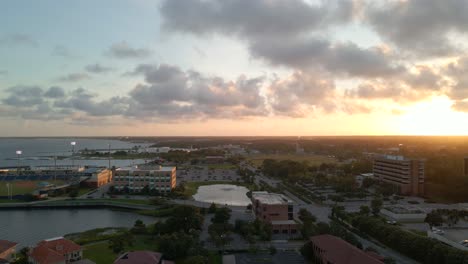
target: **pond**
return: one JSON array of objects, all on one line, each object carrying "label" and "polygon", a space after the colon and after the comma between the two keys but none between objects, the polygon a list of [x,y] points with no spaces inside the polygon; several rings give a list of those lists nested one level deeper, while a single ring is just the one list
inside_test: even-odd
[{"label": "pond", "polygon": [[246,187],[229,184],[216,184],[212,185],[199,186],[197,193],[192,197],[197,201],[220,204],[225,205],[246,206],[252,202],[246,195],[249,190]]},{"label": "pond", "polygon": [[140,218],[145,224],[153,223],[158,219],[152,217],[139,215],[131,212],[117,211],[109,209],[86,209],[81,208],[77,209],[24,209],[4,210],[0,211],[0,239],[5,239],[19,243],[18,250],[22,247],[34,245],[41,240],[65,235],[71,233],[81,232],[92,229],[107,227],[132,227],[135,221]]}]

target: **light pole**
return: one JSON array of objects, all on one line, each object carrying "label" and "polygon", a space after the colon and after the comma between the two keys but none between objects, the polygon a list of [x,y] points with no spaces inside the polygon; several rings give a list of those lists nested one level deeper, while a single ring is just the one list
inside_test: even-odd
[{"label": "light pole", "polygon": [[20,166],[20,155],[22,155],[22,151],[20,150],[16,150],[17,160],[17,173],[19,176]]},{"label": "light pole", "polygon": [[74,167],[74,150],[76,143],[77,142],[73,141],[70,143],[72,147],[72,170]]},{"label": "light pole", "polygon": [[109,142],[108,147],[108,167],[110,171],[111,168],[111,145]]}]

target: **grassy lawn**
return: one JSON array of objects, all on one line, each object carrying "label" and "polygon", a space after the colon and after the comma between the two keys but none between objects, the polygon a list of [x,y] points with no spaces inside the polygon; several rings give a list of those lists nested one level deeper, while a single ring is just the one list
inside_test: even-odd
[{"label": "grassy lawn", "polygon": [[178,206],[179,205],[171,205],[170,207],[166,208],[162,208],[154,210],[139,210],[135,212],[142,215],[157,217],[169,217],[175,211]]},{"label": "grassy lawn", "polygon": [[251,190],[252,186],[248,184],[242,182],[230,181],[204,181],[200,182],[189,182],[185,183],[185,187],[184,196],[187,197],[191,197],[195,194],[196,194],[198,187],[206,185],[223,184],[231,184],[236,185],[243,186]]},{"label": "grassy lawn", "polygon": [[20,203],[25,201],[19,200],[14,200],[16,199],[11,200],[5,199],[0,199],[0,204],[3,203]]},{"label": "grassy lawn", "polygon": [[118,256],[109,248],[107,240],[103,242],[101,242],[94,244],[84,246],[83,256],[85,259],[89,259],[95,262],[95,263],[104,264],[112,264]]},{"label": "grassy lawn", "polygon": [[264,162],[262,161],[266,159],[283,160],[287,160],[298,161],[298,162],[307,161],[312,167],[313,165],[317,166],[323,163],[338,163],[338,162],[335,158],[327,157],[329,156],[317,155],[305,155],[283,154],[277,155],[273,154],[263,154],[259,155],[253,155],[246,158],[253,163],[253,165],[258,167]]},{"label": "grassy lawn", "polygon": [[[84,250],[83,252],[84,258],[90,259],[96,263],[103,264],[112,264],[118,256],[118,254],[115,254],[109,247],[108,241],[101,241],[103,242],[94,243],[84,246]],[[141,236],[135,236],[135,240],[132,246],[126,247],[125,250],[126,251],[144,250],[157,251],[157,245],[152,241],[147,238],[149,237]]]},{"label": "grassy lawn", "polygon": [[[10,181],[12,182],[7,182],[9,183],[11,188],[13,188],[13,195],[19,195],[23,194],[30,193],[37,189],[37,183],[39,182],[27,181]],[[7,187],[7,183],[5,182],[1,182],[0,185],[0,196],[7,196],[8,194]]]},{"label": "grassy lawn", "polygon": [[80,187],[78,192],[78,196],[80,196],[92,191],[93,190],[96,188],[84,187]]}]

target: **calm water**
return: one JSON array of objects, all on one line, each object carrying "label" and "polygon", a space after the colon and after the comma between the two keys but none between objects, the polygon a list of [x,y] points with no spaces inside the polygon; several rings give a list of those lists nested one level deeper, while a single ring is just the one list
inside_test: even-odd
[{"label": "calm water", "polygon": [[61,236],[71,233],[80,232],[96,228],[111,227],[131,227],[138,218],[147,224],[155,222],[157,218],[144,216],[129,212],[114,211],[109,209],[35,209],[33,210],[12,210],[0,211],[0,239],[4,239],[20,243],[19,249],[24,246],[33,245],[37,242],[44,239]]},{"label": "calm water", "polygon": [[245,187],[241,186],[226,184],[216,184],[212,185],[200,186],[197,191],[197,192],[193,197],[195,200],[205,202],[220,204],[236,205],[241,206],[246,206],[252,202],[246,195],[249,190]]},{"label": "calm water", "polygon": [[[149,144],[141,143],[137,144],[125,141],[106,139],[70,138],[0,138],[0,166],[10,166],[23,165],[36,166],[53,165],[54,161],[50,156],[71,156],[72,150],[70,143],[72,141],[76,141],[75,151],[83,149],[108,149],[108,144],[111,144],[111,149],[128,149],[137,146],[144,146]],[[87,160],[77,159],[73,162],[77,165],[91,165],[108,166],[108,160],[101,160],[93,159]],[[111,160],[111,166],[116,166],[118,167],[144,163],[144,160]],[[72,159],[66,159],[64,160],[57,160],[57,165],[72,165]],[[16,159],[16,150],[22,150],[23,154],[22,153],[19,163]]]}]

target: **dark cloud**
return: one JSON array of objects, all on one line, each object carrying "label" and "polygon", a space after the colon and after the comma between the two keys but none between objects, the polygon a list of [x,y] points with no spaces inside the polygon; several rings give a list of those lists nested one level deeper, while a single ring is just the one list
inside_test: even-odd
[{"label": "dark cloud", "polygon": [[403,66],[399,65],[393,65],[387,55],[382,51],[375,48],[367,49],[363,49],[352,43],[333,44],[326,40],[314,38],[306,39],[292,39],[288,41],[281,39],[269,40],[265,41],[261,40],[252,44],[250,47],[251,52],[254,56],[262,58],[272,64],[277,65],[284,65],[299,69],[321,68],[330,72],[340,74],[345,74],[350,76],[369,77],[374,77],[394,75],[400,73],[405,70]]},{"label": "dark cloud", "polygon": [[112,45],[106,53],[110,56],[112,57],[124,59],[131,58],[145,58],[152,54],[151,50],[143,48],[136,48],[132,47],[126,42],[119,42],[121,43],[116,43]]},{"label": "dark cloud", "polygon": [[199,0],[177,1],[166,0],[162,3],[160,11],[164,19],[163,25],[166,29],[199,34],[220,33],[229,35],[236,34],[242,37],[250,38],[280,36],[290,36],[329,26],[331,24],[349,21],[353,13],[352,1],[323,1],[315,5],[299,0],[282,1],[278,0],[241,1],[231,0],[219,0],[205,1]]},{"label": "dark cloud", "polygon": [[421,55],[437,56],[453,54],[460,49],[450,39],[450,34],[455,32],[464,33],[468,33],[468,2],[460,0],[448,0],[444,1],[436,0],[408,0],[406,1],[389,1],[381,2],[373,1],[366,9],[365,16],[369,24],[385,39],[393,43],[399,48]]},{"label": "dark cloud", "polygon": [[164,1],[160,10],[164,20],[163,26],[169,30],[199,34],[223,34],[229,36],[236,36],[242,40],[246,41],[251,55],[264,60],[273,65],[287,66],[296,70],[308,72],[314,69],[326,70],[330,72],[360,77],[368,77],[387,76],[403,71],[404,67],[392,62],[391,56],[376,48],[362,48],[352,43],[334,43],[317,35],[333,25],[350,22],[353,18],[354,1],[320,1],[316,4],[311,4],[301,0],[287,1],[272,0],[249,1],[211,1],[191,0],[189,1]]},{"label": "dark cloud", "polygon": [[66,75],[59,78],[58,80],[64,82],[78,82],[86,80],[91,78],[88,74],[84,73],[73,73]]},{"label": "dark cloud", "polygon": [[65,92],[63,88],[55,86],[52,86],[54,87],[50,87],[47,91],[44,92],[44,96],[48,98],[63,98],[65,96]]},{"label": "dark cloud", "polygon": [[34,39],[27,35],[23,34],[6,34],[8,35],[0,36],[0,45],[11,46],[16,46],[20,45],[25,46],[36,47],[39,45],[38,44]]},{"label": "dark cloud", "polygon": [[113,71],[113,68],[111,67],[106,67],[101,65],[97,63],[95,64],[86,65],[85,70],[91,73],[99,74],[100,73],[105,73]]},{"label": "dark cloud", "polygon": [[6,105],[18,107],[31,106],[37,105],[43,102],[42,96],[43,92],[41,88],[36,86],[14,86],[7,89],[6,91],[8,95],[6,98],[2,99],[2,102]]}]

